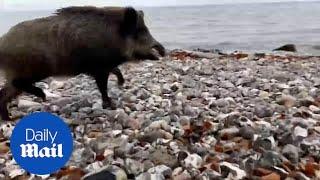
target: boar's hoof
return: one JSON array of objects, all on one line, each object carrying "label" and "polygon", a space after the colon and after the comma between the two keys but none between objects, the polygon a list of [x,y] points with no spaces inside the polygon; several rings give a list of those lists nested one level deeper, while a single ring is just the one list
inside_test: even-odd
[{"label": "boar's hoof", "polygon": [[46,100],[46,95],[44,94],[40,96],[39,97],[43,100],[41,101],[46,102],[47,98]]},{"label": "boar's hoof", "polygon": [[118,80],[118,86],[122,87],[124,85],[125,81],[123,80]]},{"label": "boar's hoof", "polygon": [[108,101],[103,101],[102,105],[103,109],[108,109],[115,110],[116,109],[116,105],[110,100],[106,100]]},{"label": "boar's hoof", "polygon": [[125,80],[119,68],[118,67],[114,68],[111,72],[115,75],[116,75],[116,76],[118,80],[118,86],[123,86],[123,85],[125,81]]}]

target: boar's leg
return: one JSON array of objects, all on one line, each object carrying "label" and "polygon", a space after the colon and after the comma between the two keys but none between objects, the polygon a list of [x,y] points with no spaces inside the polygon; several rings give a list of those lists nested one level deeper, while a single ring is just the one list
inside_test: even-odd
[{"label": "boar's leg", "polygon": [[0,91],[0,116],[2,120],[6,120],[8,121],[12,119],[9,116],[8,110],[7,107],[7,103],[17,96],[22,92],[10,84],[6,84]]},{"label": "boar's leg", "polygon": [[42,98],[43,101],[46,101],[46,96],[42,89],[33,85],[33,83],[37,81],[43,79],[41,78],[20,78],[18,79],[14,79],[12,82],[13,86],[14,86],[18,89],[22,91],[26,92],[30,94],[32,94],[40,98]]},{"label": "boar's leg", "polygon": [[118,84],[119,86],[123,86],[123,85],[125,81],[121,72],[119,68],[115,67],[117,68],[114,68],[111,72],[115,75],[116,75],[118,80]]},{"label": "boar's leg", "polygon": [[[112,109],[116,109],[115,105],[112,102],[112,101],[108,95],[108,84],[109,72],[106,72],[102,73],[97,73],[94,75],[93,75],[95,79],[97,86],[100,92],[102,97],[102,101],[103,103],[102,105],[104,109],[108,108],[109,107]],[[108,78],[105,78],[106,77]]]}]

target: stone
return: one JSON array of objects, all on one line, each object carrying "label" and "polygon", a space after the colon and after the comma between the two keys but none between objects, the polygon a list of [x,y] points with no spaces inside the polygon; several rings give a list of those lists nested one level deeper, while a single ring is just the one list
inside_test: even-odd
[{"label": "stone", "polygon": [[239,132],[240,136],[244,138],[249,140],[253,139],[255,132],[253,128],[249,126],[245,126],[241,128],[240,128]]},{"label": "stone", "polygon": [[197,154],[192,154],[188,155],[184,160],[184,163],[185,167],[193,168],[197,168],[197,169],[201,167],[203,162],[202,158]]},{"label": "stone", "polygon": [[8,153],[10,150],[9,143],[7,142],[0,142],[0,155],[2,155]]},{"label": "stone", "polygon": [[299,127],[301,126],[296,126],[294,129],[293,134],[297,137],[303,137],[304,138],[308,136],[308,130],[305,128]]},{"label": "stone", "polygon": [[24,174],[25,174],[25,170],[21,169],[14,169],[10,171],[9,176],[12,180],[13,179]]},{"label": "stone", "polygon": [[297,52],[296,46],[293,44],[286,44],[273,50],[274,51],[286,51],[293,52]]},{"label": "stone", "polygon": [[272,136],[270,137],[265,138],[260,136],[253,142],[253,149],[257,151],[264,150],[271,150],[275,148],[275,141],[273,137]]},{"label": "stone", "polygon": [[50,89],[56,90],[57,89],[61,89],[65,86],[65,82],[62,81],[52,80],[49,86],[50,86]]},{"label": "stone", "polygon": [[83,113],[90,114],[92,112],[92,108],[90,107],[82,107],[84,108],[80,108],[78,111],[78,112]]},{"label": "stone", "polygon": [[159,165],[155,167],[149,169],[148,172],[152,174],[161,174],[165,177],[169,177],[167,178],[171,177],[172,172],[171,168],[167,167],[169,166],[161,165]]},{"label": "stone", "polygon": [[222,162],[221,164],[220,162],[221,174],[227,174],[228,179],[244,179],[242,178],[246,177],[246,172],[238,167],[238,165],[229,163],[230,162]]},{"label": "stone", "polygon": [[56,105],[52,105],[51,107],[50,105],[50,110],[53,112],[58,112],[60,109],[60,107]]},{"label": "stone", "polygon": [[320,114],[320,108],[316,106],[312,105],[310,106],[309,107],[309,108],[313,113]]},{"label": "stone", "polygon": [[178,162],[177,163],[177,158],[173,155],[169,154],[167,150],[159,149],[156,150],[150,154],[150,160],[156,165],[165,165],[171,168],[176,166]]},{"label": "stone", "polygon": [[161,174],[151,174],[151,180],[165,180],[165,177]]},{"label": "stone", "polygon": [[282,96],[277,102],[277,103],[286,107],[289,108],[293,107],[296,103],[296,101],[297,101],[295,97],[288,95],[282,95]]},{"label": "stone", "polygon": [[33,107],[38,107],[42,106],[41,104],[36,102],[22,99],[19,99],[18,104],[18,108],[23,109],[27,109]]},{"label": "stone", "polygon": [[143,172],[143,165],[142,163],[138,161],[133,159],[127,158],[125,161],[125,165],[128,172],[131,174],[137,175]]},{"label": "stone", "polygon": [[71,157],[69,163],[72,164],[79,166],[87,164],[88,162],[91,163],[94,161],[95,153],[89,148],[77,148],[79,149],[75,149],[74,152]]},{"label": "stone", "polygon": [[6,123],[0,124],[0,140],[1,138],[10,139],[12,132],[15,126],[12,124],[8,122],[9,123]]},{"label": "stone", "polygon": [[175,92],[181,88],[181,85],[177,82],[176,82],[172,84],[171,85],[170,89],[174,92]]},{"label": "stone", "polygon": [[275,173],[271,173],[271,174],[261,177],[261,180],[281,180],[281,178],[279,174]]},{"label": "stone", "polygon": [[151,143],[156,141],[156,140],[161,138],[162,139],[173,139],[173,136],[169,133],[166,132],[162,130],[159,130],[155,131],[147,132],[142,135],[138,136],[138,140],[143,142],[147,142]]},{"label": "stone", "polygon": [[281,164],[281,159],[278,153],[273,151],[265,151],[262,155],[260,159],[259,160],[259,165],[262,167],[267,168],[271,168],[277,166]]},{"label": "stone", "polygon": [[143,173],[142,173],[135,178],[137,180],[151,180],[151,174],[149,172],[145,172]]},{"label": "stone", "polygon": [[264,99],[268,99],[270,95],[268,92],[264,91],[260,91],[259,97],[263,98]]},{"label": "stone", "polygon": [[254,111],[256,116],[258,116],[260,118],[271,117],[273,115],[273,111],[272,108],[262,105],[256,105]]},{"label": "stone", "polygon": [[73,102],[72,98],[67,97],[63,97],[61,98],[60,98],[56,100],[55,100],[50,104],[56,105],[60,107],[65,107],[67,105],[71,104]]},{"label": "stone", "polygon": [[289,160],[293,163],[298,163],[299,161],[299,148],[291,144],[287,144],[287,146],[286,144],[282,150],[282,154]]},{"label": "stone", "polygon": [[221,87],[226,88],[234,88],[235,87],[234,84],[229,81],[222,81],[221,83]]},{"label": "stone", "polygon": [[175,180],[191,180],[192,178],[190,174],[187,170],[184,170],[180,167],[179,167],[175,169],[174,170],[172,174],[172,179]]},{"label": "stone", "polygon": [[219,134],[221,138],[221,139],[228,140],[232,139],[232,138],[237,136],[239,133],[239,129],[236,127],[229,127],[231,128],[222,129],[219,133]]},{"label": "stone", "polygon": [[184,109],[184,115],[192,117],[196,117],[198,114],[198,109],[196,107],[192,107],[188,105],[186,105]]},{"label": "stone", "polygon": [[307,97],[306,97],[302,99],[299,100],[299,106],[303,106],[308,107],[314,104],[314,98],[309,96]]},{"label": "stone", "polygon": [[137,96],[138,99],[145,100],[149,98],[150,96],[150,92],[143,88],[142,89],[138,91]]},{"label": "stone", "polygon": [[47,90],[43,90],[43,91],[45,94],[47,99],[54,99],[62,97],[61,96],[61,95],[53,93]]},{"label": "stone", "polygon": [[222,108],[220,107],[225,107],[229,106],[229,101],[223,98],[224,99],[219,99],[215,101],[215,104],[216,106]]}]

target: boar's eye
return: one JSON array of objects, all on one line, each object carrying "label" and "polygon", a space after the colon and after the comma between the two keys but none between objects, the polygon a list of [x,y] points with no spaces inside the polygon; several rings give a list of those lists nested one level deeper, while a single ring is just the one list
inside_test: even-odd
[{"label": "boar's eye", "polygon": [[147,28],[143,27],[138,27],[136,30],[136,31],[133,35],[134,38],[137,39],[141,38],[142,37],[146,37],[148,33],[149,32]]},{"label": "boar's eye", "polygon": [[124,18],[120,28],[120,31],[121,35],[125,36],[135,34],[137,30],[138,20],[138,15],[137,11],[133,8],[132,7],[128,7],[127,9],[126,7],[124,14]]}]

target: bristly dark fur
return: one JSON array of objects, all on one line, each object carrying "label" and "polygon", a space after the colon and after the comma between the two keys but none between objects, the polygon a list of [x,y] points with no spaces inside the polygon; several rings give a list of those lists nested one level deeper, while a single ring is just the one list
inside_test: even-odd
[{"label": "bristly dark fur", "polygon": [[[55,14],[59,16],[76,15],[83,15],[90,16],[103,17],[106,21],[121,22],[125,24],[129,27],[129,24],[136,23],[137,19],[138,18],[136,13],[137,13],[135,9],[131,7],[122,8],[118,7],[102,7],[100,8],[92,6],[73,6],[69,7],[63,8],[56,10]],[[129,22],[127,21],[130,20]]]},{"label": "bristly dark fur", "polygon": [[55,14],[60,15],[77,14],[88,14],[101,15],[105,15],[106,11],[104,9],[95,7],[93,6],[73,6],[69,7],[63,8],[56,10]]},{"label": "bristly dark fur", "polygon": [[[55,14],[58,15],[62,15],[79,14],[88,15],[105,16],[109,16],[113,14],[124,14],[123,8],[117,7],[104,7],[100,8],[92,6],[73,6],[69,7],[63,8],[56,10]],[[131,7],[127,7],[124,9],[129,10],[135,10]]]}]

